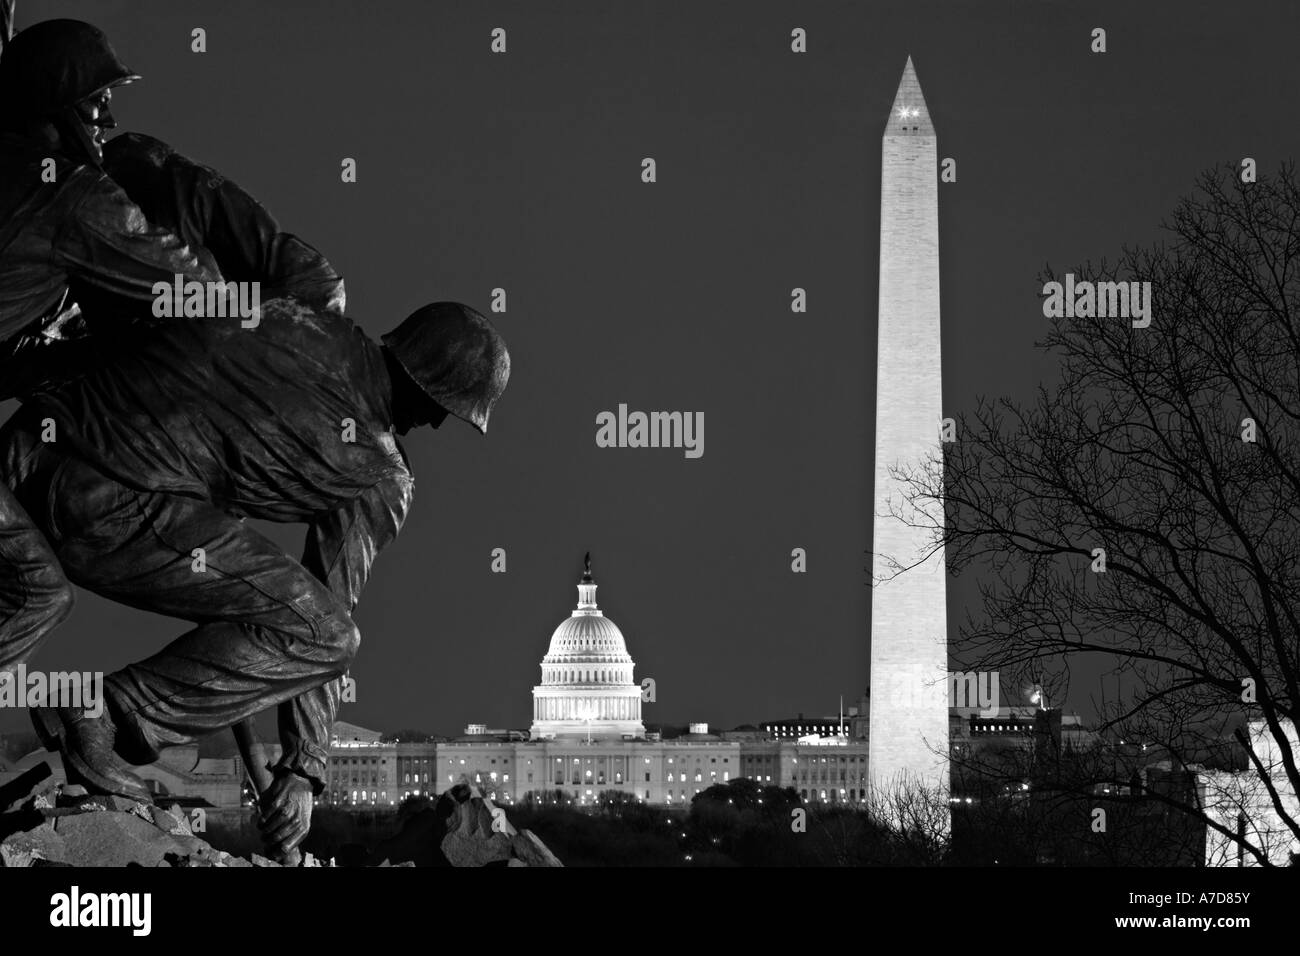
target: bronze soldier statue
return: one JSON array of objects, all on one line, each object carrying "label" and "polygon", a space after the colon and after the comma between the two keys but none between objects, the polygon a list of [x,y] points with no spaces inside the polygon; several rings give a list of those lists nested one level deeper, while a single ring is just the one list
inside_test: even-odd
[{"label": "bronze soldier statue", "polygon": [[[360,639],[350,616],[377,552],[395,536],[410,505],[413,479],[394,435],[453,414],[483,430],[509,375],[506,345],[485,318],[463,306],[440,304],[420,309],[377,345],[342,316],[343,283],[316,250],[280,230],[268,213],[234,184],[147,137],[127,135],[109,142],[101,161],[113,177],[106,188],[131,195],[134,225],[196,258],[197,268],[171,268],[167,276],[265,282],[267,298],[258,327],[245,329],[235,318],[150,321],[141,294],[124,301],[88,294],[77,324],[81,341],[95,343],[98,363],[46,362],[22,409],[0,434],[0,476],[17,494],[0,489],[0,542],[11,539],[23,585],[46,573],[54,610],[25,622],[14,609],[31,594],[0,589],[0,670],[24,660],[67,608],[70,592],[54,561],[77,583],[127,604],[190,620],[198,625],[159,654],[111,675],[106,682],[106,712],[99,718],[66,709],[39,711],[36,723],[47,746],[61,750],[68,772],[99,791],[146,797],[142,782],[128,767],[156,759],[160,748],[229,726],[278,705],[283,753],[263,805],[266,836],[284,855],[307,834],[312,796],[323,788],[328,728],[338,708],[340,682]],[[309,523],[308,544],[301,563],[242,523],[244,516]],[[57,442],[39,441],[41,422],[55,421]],[[53,31],[83,37],[95,29],[81,24]],[[0,90],[9,57],[32,28],[0,60]]]},{"label": "bronze soldier statue", "polygon": [[[103,132],[116,126],[110,107],[112,90],[139,77],[119,60],[101,30],[75,20],[54,20],[32,26],[6,45],[0,60],[0,293],[0,399],[21,396],[48,375],[71,374],[82,363],[93,360],[101,341],[84,335],[81,313],[100,309],[108,338],[134,314],[148,314],[155,283],[179,274],[202,282],[222,279],[214,260],[205,250],[191,247],[169,230],[154,226],[102,168]],[[11,658],[0,665],[22,661],[42,635],[70,613],[72,591],[47,543],[7,488],[0,487],[0,623]]]},{"label": "bronze soldier statue", "polygon": [[[240,278],[258,279],[311,300],[342,308],[342,283],[316,251],[283,232],[251,197],[210,170],[174,155],[156,140],[137,136],[117,137],[104,157],[104,133],[116,126],[110,106],[113,89],[140,78],[120,61],[101,30],[77,20],[56,20],[35,24],[10,43],[13,3],[0,1],[0,38],[6,45],[0,60],[0,209],[7,223],[0,233],[0,397],[21,396],[45,378],[74,376],[79,368],[101,359],[115,341],[114,335],[88,335],[85,316],[94,316],[96,329],[106,333],[149,312],[156,282],[178,280],[221,281],[218,258]],[[73,594],[48,545],[7,488],[0,488],[0,627],[13,658],[0,664],[20,664],[46,631],[71,610]],[[170,195],[163,205],[188,214],[166,226],[133,202],[132,191],[156,207],[162,190]],[[211,242],[215,257],[196,236]]]},{"label": "bronze soldier statue", "polygon": [[[323,789],[329,732],[340,699],[341,681],[360,644],[351,614],[377,553],[396,537],[412,501],[414,479],[395,436],[454,414],[485,433],[489,415],[509,379],[509,358],[504,342],[484,317],[461,305],[441,303],[419,309],[377,344],[341,316],[284,298],[267,302],[258,328],[245,330],[236,319],[175,323],[145,332],[111,362],[32,396],[0,433],[0,473],[48,539],[71,581],[121,603],[189,620],[197,625],[158,654],[106,677],[104,714],[43,709],[37,722],[44,740],[99,789],[140,797],[144,787],[121,762],[140,764],[156,759],[161,748],[212,733],[278,704],[283,752],[267,802],[269,836],[283,854],[307,834],[312,797]],[[299,563],[241,520],[242,516],[309,523],[307,546]],[[41,421],[55,421],[59,441],[40,441]],[[9,657],[0,639],[0,662]]]}]

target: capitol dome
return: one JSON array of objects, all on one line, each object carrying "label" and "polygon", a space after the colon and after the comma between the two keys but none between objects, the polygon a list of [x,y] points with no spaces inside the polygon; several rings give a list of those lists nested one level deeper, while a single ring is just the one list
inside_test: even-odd
[{"label": "capitol dome", "polygon": [[547,652],[541,663],[542,682],[534,688],[534,719],[531,731],[533,739],[567,736],[586,736],[607,738],[644,737],[645,731],[640,718],[641,688],[634,680],[634,662],[628,653],[622,631],[598,608],[588,553],[585,572],[578,585],[579,599],[575,610],[553,632]]},{"label": "capitol dome", "polygon": [[551,664],[592,665],[606,663],[632,664],[621,630],[595,606],[594,597],[591,606],[585,606],[581,601],[570,617],[560,624],[552,635],[547,655],[543,658],[543,665]]}]

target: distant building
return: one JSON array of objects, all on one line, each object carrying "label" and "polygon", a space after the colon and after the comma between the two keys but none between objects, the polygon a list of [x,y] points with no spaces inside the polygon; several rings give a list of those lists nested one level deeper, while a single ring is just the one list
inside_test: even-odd
[{"label": "distant building", "polygon": [[1018,742],[1027,748],[1034,746],[1037,739],[1039,747],[1049,744],[1057,748],[1081,749],[1097,742],[1096,734],[1086,727],[1077,713],[1064,713],[1058,709],[1046,710],[1035,705],[1000,707],[995,715],[987,715],[980,707],[951,707],[949,736],[953,757],[968,756],[993,743],[1004,745],[1009,742]]},{"label": "distant building", "polygon": [[357,744],[372,744],[381,742],[382,736],[380,732],[371,730],[343,721],[337,721],[331,725],[330,734],[330,741],[331,745],[347,746]]},{"label": "distant building", "polygon": [[[1200,798],[1208,818],[1251,844],[1273,865],[1286,866],[1300,853],[1300,842],[1283,821],[1263,779],[1254,768],[1240,772],[1202,771],[1199,776]],[[1249,749],[1259,760],[1280,797],[1283,807],[1292,819],[1300,819],[1300,803],[1283,767],[1281,749],[1263,719],[1248,723]],[[1206,827],[1206,866],[1260,866],[1259,859],[1226,834],[1212,827]],[[1294,723],[1284,720],[1283,725],[1287,742],[1295,759],[1300,760],[1300,745]]]},{"label": "distant building", "polygon": [[764,785],[795,789],[808,802],[859,803],[865,800],[868,786],[868,743],[837,736],[827,736],[816,740],[807,737],[803,742],[777,739],[763,743],[755,742],[742,744],[741,775]]},{"label": "distant building", "polygon": [[337,737],[332,734],[326,769],[326,787],[317,802],[341,806],[395,806],[402,799],[398,784],[398,746],[425,748],[432,754],[434,744],[399,745],[395,742],[385,743],[380,740],[381,734],[348,724],[344,736]]},{"label": "distant building", "polygon": [[324,802],[343,807],[393,806],[409,796],[432,795],[464,781],[481,787],[489,798],[505,805],[521,803],[532,792],[540,799],[559,797],[576,805],[592,804],[615,792],[652,804],[684,805],[706,788],[747,776],[762,784],[795,788],[808,801],[860,801],[865,796],[867,744],[839,732],[854,724],[865,729],[865,714],[852,707],[845,718],[793,723],[799,734],[780,740],[761,727],[712,734],[707,723],[691,723],[686,733],[667,738],[647,732],[641,718],[642,694],[622,632],[596,605],[596,584],[588,566],[579,583],[577,608],[553,633],[541,665],[542,681],[533,689],[534,719],[529,733],[469,724],[463,737],[428,743],[383,743],[379,733],[340,722],[332,735]]},{"label": "distant building", "polygon": [[762,721],[760,728],[773,738],[795,740],[806,737],[829,737],[842,735],[854,740],[869,740],[869,698],[864,696],[858,706],[851,706],[843,715],[830,715],[815,717],[806,717],[800,712],[796,717]]},{"label": "distant building", "polygon": [[542,682],[533,689],[534,717],[530,736],[536,740],[600,736],[609,739],[643,739],[646,733],[641,718],[642,689],[634,680],[634,662],[629,655],[621,631],[596,605],[597,586],[592,576],[588,554],[587,567],[578,585],[579,601],[571,616],[556,628],[541,664]]}]

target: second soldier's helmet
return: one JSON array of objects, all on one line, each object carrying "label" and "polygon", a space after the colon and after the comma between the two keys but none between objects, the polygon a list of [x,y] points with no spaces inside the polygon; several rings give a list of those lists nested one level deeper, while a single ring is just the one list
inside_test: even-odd
[{"label": "second soldier's helmet", "polygon": [[8,119],[35,119],[52,115],[105,89],[141,78],[121,62],[103,32],[89,23],[70,19],[52,19],[35,24],[17,33],[0,54],[0,112]]},{"label": "second soldier's helmet", "polygon": [[382,337],[382,341],[422,391],[450,413],[485,433],[492,408],[505,389],[510,374],[510,358],[503,338],[483,315],[460,303],[439,302],[422,307],[410,315],[395,329]]}]

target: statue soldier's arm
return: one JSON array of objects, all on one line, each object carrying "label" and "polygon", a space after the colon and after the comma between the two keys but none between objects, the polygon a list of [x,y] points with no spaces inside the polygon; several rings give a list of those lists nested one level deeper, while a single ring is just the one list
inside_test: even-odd
[{"label": "statue soldier's arm", "polygon": [[[54,258],[74,283],[139,305],[152,304],[156,297],[154,287],[159,281],[171,285],[178,274],[185,280],[221,281],[223,277],[213,256],[202,246],[189,244],[164,226],[151,224],[125,191],[106,176],[98,175],[66,218],[54,240]],[[140,310],[141,318],[153,315],[151,309]]]},{"label": "statue soldier's arm", "polygon": [[212,255],[203,247],[189,245],[168,229],[150,223],[142,211],[115,182],[91,166],[70,169],[53,207],[42,213],[41,221],[56,223],[51,234],[41,235],[41,227],[20,233],[7,250],[16,262],[28,262],[43,275],[52,269],[64,277],[71,294],[63,296],[81,308],[64,309],[58,304],[50,311],[36,311],[37,303],[22,302],[10,324],[20,327],[0,347],[0,397],[20,396],[45,378],[75,375],[79,367],[101,361],[100,347],[111,340],[92,333],[109,333],[103,320],[128,322],[151,319],[156,283],[164,282],[171,286],[178,274],[185,280],[222,281],[222,275]]},{"label": "statue soldier's arm", "polygon": [[186,242],[209,250],[227,280],[261,282],[263,300],[288,294],[316,309],[344,311],[343,280],[318,250],[289,233],[283,232],[273,215],[248,192],[216,170],[184,156],[159,139],[139,133],[123,133],[105,146],[105,169],[152,221],[169,229]]},{"label": "statue soldier's arm", "polygon": [[[302,565],[326,584],[345,606],[354,610],[377,554],[397,537],[413,499],[413,480],[408,473],[388,477],[338,510],[318,516],[310,525]],[[279,705],[278,715],[282,754],[276,769],[297,774],[311,781],[314,796],[324,789],[330,727],[335,719],[342,692],[341,677]]]}]

